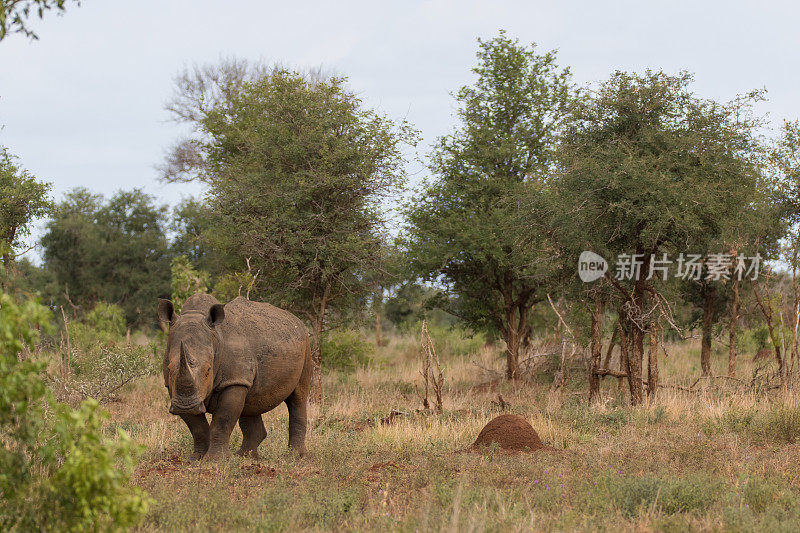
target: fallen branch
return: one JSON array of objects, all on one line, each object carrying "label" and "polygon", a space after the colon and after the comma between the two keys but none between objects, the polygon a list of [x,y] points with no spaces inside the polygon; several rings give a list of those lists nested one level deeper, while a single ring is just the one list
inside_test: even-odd
[{"label": "fallen branch", "polygon": [[708,375],[706,376],[702,376],[698,377],[695,381],[689,388],[694,388],[701,380],[706,379],[724,379],[736,382],[746,386],[750,384],[740,379],[731,376],[725,375]]}]

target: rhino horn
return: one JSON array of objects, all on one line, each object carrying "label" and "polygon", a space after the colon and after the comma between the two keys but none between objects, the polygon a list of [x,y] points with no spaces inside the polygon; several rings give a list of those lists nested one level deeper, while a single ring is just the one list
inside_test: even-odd
[{"label": "rhino horn", "polygon": [[180,355],[179,368],[176,383],[176,388],[181,392],[194,390],[194,377],[190,368],[189,367],[185,347],[183,341],[180,344]]}]

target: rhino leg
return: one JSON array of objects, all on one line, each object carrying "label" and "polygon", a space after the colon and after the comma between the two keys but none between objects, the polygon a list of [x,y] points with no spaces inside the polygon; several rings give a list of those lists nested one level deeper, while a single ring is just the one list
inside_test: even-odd
[{"label": "rhino leg", "polygon": [[304,455],[306,451],[305,446],[305,439],[307,423],[307,394],[302,394],[300,390],[295,390],[285,401],[289,414],[289,447],[297,451],[300,456]]},{"label": "rhino leg", "polygon": [[230,456],[229,442],[230,436],[236,423],[240,416],[248,389],[243,386],[231,386],[220,392],[218,403],[212,417],[210,428],[210,445],[205,458],[213,460],[223,456]]},{"label": "rhino leg", "polygon": [[237,453],[239,455],[249,455],[258,458],[257,449],[260,443],[265,439],[267,434],[263,422],[261,415],[247,417],[240,417],[238,423],[242,432],[243,438],[241,447]]},{"label": "rhino leg", "polygon": [[190,459],[193,460],[198,460],[202,458],[209,448],[210,428],[207,420],[205,414],[199,414],[195,415],[180,415],[188,427],[192,435],[194,442],[194,449]]}]

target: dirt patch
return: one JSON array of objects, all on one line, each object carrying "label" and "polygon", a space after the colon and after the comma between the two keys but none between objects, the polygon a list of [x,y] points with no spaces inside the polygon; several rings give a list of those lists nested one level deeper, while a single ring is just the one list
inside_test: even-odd
[{"label": "dirt patch", "polygon": [[164,477],[171,477],[185,473],[189,462],[178,455],[173,453],[162,458],[153,464],[140,465],[138,473],[139,477],[146,478],[151,476]]},{"label": "dirt patch", "polygon": [[532,451],[541,450],[546,448],[533,428],[526,419],[518,415],[504,414],[493,419],[482,429],[471,449],[484,449],[495,443],[503,450],[512,451]]},{"label": "dirt patch", "polygon": [[258,463],[253,463],[251,464],[241,465],[240,469],[244,473],[249,475],[258,476],[264,476],[272,478],[276,477],[277,473],[276,469],[272,467],[268,467]]}]

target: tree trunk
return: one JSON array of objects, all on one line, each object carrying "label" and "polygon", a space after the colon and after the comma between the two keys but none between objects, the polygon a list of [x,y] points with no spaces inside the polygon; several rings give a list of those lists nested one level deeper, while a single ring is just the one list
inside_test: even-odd
[{"label": "tree trunk", "polygon": [[641,280],[635,283],[631,302],[632,306],[631,313],[636,313],[636,316],[627,318],[631,326],[631,350],[628,356],[628,361],[627,370],[631,405],[635,406],[641,404],[643,400],[643,389],[642,370],[644,355],[644,342],[645,332],[642,327],[642,311],[644,308],[644,282]]},{"label": "tree trunk", "polygon": [[513,310],[507,314],[507,323],[504,338],[506,345],[506,378],[509,380],[515,380],[518,376],[519,370],[518,366],[519,360],[519,349],[520,345],[516,320],[516,311]]},{"label": "tree trunk", "polygon": [[774,329],[774,319],[770,300],[769,285],[769,278],[764,284],[766,304],[759,294],[756,284],[753,282],[753,290],[757,304],[765,319],[768,328],[770,339],[773,345],[774,351],[778,365],[781,382],[781,386],[784,386],[786,382],[786,371],[784,361],[781,352],[781,346]]},{"label": "tree trunk", "polygon": [[[619,371],[627,376],[628,368],[628,361],[630,344],[629,343],[629,336],[624,333],[622,321],[621,319],[617,324],[617,330],[619,333],[620,343],[620,350]],[[618,387],[621,393],[624,388],[625,377],[618,377]]]},{"label": "tree trunk", "polygon": [[643,400],[643,391],[642,368],[644,349],[644,333],[638,327],[634,326],[632,333],[632,348],[631,353],[628,358],[628,380],[631,397],[631,405],[636,406],[641,404]]},{"label": "tree trunk", "polygon": [[701,367],[703,376],[707,376],[711,375],[711,367],[710,358],[711,354],[712,332],[714,313],[714,307],[716,299],[716,291],[708,286],[704,294],[703,309],[702,334],[701,355]]},{"label": "tree trunk", "polygon": [[618,331],[618,322],[613,329],[611,339],[608,347],[606,353],[605,357],[602,363],[602,369],[607,370],[609,369],[610,362],[613,351],[614,346],[617,341]]},{"label": "tree trunk", "polygon": [[658,366],[658,358],[659,338],[661,330],[660,326],[654,322],[651,324],[650,333],[650,344],[648,356],[648,395],[651,399],[655,397],[658,386],[659,371]]},{"label": "tree trunk", "polygon": [[789,371],[793,373],[798,353],[798,326],[800,326],[800,292],[798,288],[797,271],[798,251],[796,241],[793,247],[792,275],[794,322],[792,332],[791,361]]},{"label": "tree trunk", "polygon": [[315,310],[316,312],[312,319],[313,340],[312,345],[312,365],[313,369],[310,396],[312,398],[321,404],[322,400],[321,354],[321,335],[323,330],[328,298],[330,291],[330,284],[327,284],[325,288],[319,304]]},{"label": "tree trunk", "polygon": [[505,311],[504,322],[499,325],[506,344],[506,377],[510,380],[515,380],[519,377],[519,356],[521,347],[527,345],[527,338],[530,332],[527,320],[530,299],[529,295],[520,295],[516,301],[514,300],[512,278],[506,275],[503,294]]},{"label": "tree trunk", "polygon": [[380,312],[376,311],[375,314],[376,344],[380,348],[383,344],[382,337],[381,320],[381,316]]},{"label": "tree trunk", "polygon": [[322,395],[321,374],[321,340],[322,324],[320,320],[316,319],[312,321],[312,337],[311,341],[312,361],[312,377],[309,397],[321,404]]},{"label": "tree trunk", "polygon": [[733,296],[731,303],[731,308],[729,328],[729,340],[728,377],[735,377],[736,371],[736,343],[738,326],[739,310],[739,280],[734,278],[732,282]]},{"label": "tree trunk", "polygon": [[595,397],[599,396],[600,388],[599,390],[600,381],[598,372],[601,364],[602,350],[602,324],[603,304],[600,298],[595,297],[594,308],[591,314],[591,363],[589,379],[589,400],[592,401]]}]

